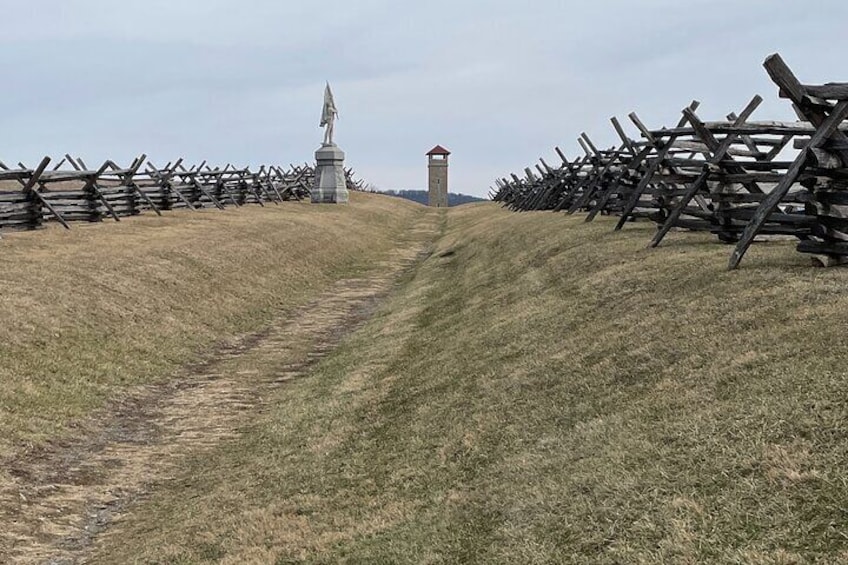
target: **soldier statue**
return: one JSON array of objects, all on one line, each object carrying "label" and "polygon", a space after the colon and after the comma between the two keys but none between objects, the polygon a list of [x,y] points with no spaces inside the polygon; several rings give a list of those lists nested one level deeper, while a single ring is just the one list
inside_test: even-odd
[{"label": "soldier statue", "polygon": [[326,127],[325,131],[323,145],[328,146],[334,145],[333,139],[334,127],[334,122],[338,115],[333,96],[329,83],[327,83],[324,96],[324,102],[321,119],[319,127]]}]

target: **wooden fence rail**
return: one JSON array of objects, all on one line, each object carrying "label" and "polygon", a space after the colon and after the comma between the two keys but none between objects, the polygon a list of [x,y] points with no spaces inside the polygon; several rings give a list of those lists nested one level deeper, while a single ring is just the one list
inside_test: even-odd
[{"label": "wooden fence rail", "polygon": [[534,170],[525,167],[523,177],[513,174],[497,180],[489,196],[516,211],[545,210],[586,213],[586,222],[601,214],[618,215],[617,231],[631,221],[647,219],[658,224],[650,246],[657,246],[673,228],[711,232],[722,242],[735,244],[728,266],[735,269],[756,236],[789,235],[800,240],[797,250],[814,256],[819,263],[829,265],[848,261],[848,83],[802,85],[778,54],[768,57],[763,65],[779,89],[780,96],[791,101],[799,122],[756,121],[751,119],[763,99],[756,95],[744,108],[717,121],[704,121],[698,114],[698,101],[683,109],[680,122],[675,127],[649,129],[634,112],[628,116],[640,137],[633,140],[615,117],[611,121],[620,144],[599,150],[585,132],[577,139],[585,155],[569,160],[558,147],[554,148],[562,164],[552,168],[543,158]]},{"label": "wooden fence rail", "polygon": [[[20,163],[15,169],[0,161],[0,230],[39,229],[46,221],[57,221],[69,230],[72,222],[97,222],[105,219],[119,221],[123,218],[149,211],[161,215],[163,211],[178,209],[219,208],[252,204],[263,206],[308,197],[314,180],[314,169],[311,165],[263,166],[255,170],[231,166],[213,168],[205,163],[187,167],[181,159],[159,167],[142,155],[124,168],[109,160],[96,169],[89,169],[81,159],[67,155],[51,168],[51,159],[46,156],[34,169]],[[360,190],[363,182],[355,180],[353,170],[347,169],[346,174],[349,189]]]}]

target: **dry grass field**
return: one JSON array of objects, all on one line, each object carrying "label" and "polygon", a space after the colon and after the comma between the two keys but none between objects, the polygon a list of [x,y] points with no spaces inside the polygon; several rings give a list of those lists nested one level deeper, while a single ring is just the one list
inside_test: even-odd
[{"label": "dry grass field", "polygon": [[0,271],[0,382],[4,391],[0,408],[0,457],[28,443],[38,443],[67,431],[67,424],[83,425],[81,419],[126,387],[167,379],[175,369],[200,360],[225,339],[264,327],[270,319],[305,303],[334,281],[373,268],[373,262],[390,251],[414,217],[422,213],[418,206],[355,194],[369,203],[347,209],[315,208],[306,203],[236,209],[170,212],[162,217],[149,214],[115,223],[75,224],[70,232],[52,223],[48,229],[34,232],[5,233],[0,246],[3,267]]},{"label": "dry grass field", "polygon": [[[814,268],[787,241],[757,244],[737,272],[724,271],[728,249],[702,234],[674,233],[660,249],[647,250],[652,226],[634,223],[613,234],[609,217],[585,225],[582,218],[548,213],[511,214],[490,203],[453,208],[444,215],[376,196],[361,195],[349,208],[313,210],[305,205],[272,221],[298,225],[269,237],[273,210],[245,210],[252,220],[210,213],[78,230],[79,245],[66,261],[64,234],[13,235],[11,270],[2,272],[5,314],[18,316],[3,337],[3,383],[9,383],[2,424],[15,432],[6,449],[60,432],[61,424],[87,413],[125,386],[161,377],[228,335],[259,330],[282,310],[291,312],[331,279],[367,278],[368,258],[386,257],[401,230],[426,222],[417,241],[434,240],[433,254],[405,273],[366,323],[284,386],[262,390],[262,405],[214,444],[179,456],[177,468],[128,506],[90,544],[91,563],[678,563],[779,564],[848,562],[848,339],[848,270]],[[256,347],[226,358],[214,371],[271,382],[290,370],[272,348]],[[324,241],[284,236],[318,220],[330,231]],[[129,260],[153,246],[154,268]],[[120,230],[122,238],[104,238],[104,230]]]}]

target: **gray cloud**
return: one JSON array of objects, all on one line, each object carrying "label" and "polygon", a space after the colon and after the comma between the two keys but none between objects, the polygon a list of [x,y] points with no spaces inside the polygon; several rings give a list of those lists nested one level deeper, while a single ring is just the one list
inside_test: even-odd
[{"label": "gray cloud", "polygon": [[5,80],[0,96],[0,160],[34,162],[45,154],[78,153],[91,162],[107,158],[127,160],[144,151],[163,163],[177,156],[241,164],[309,161],[322,136],[317,126],[324,80],[332,82],[341,114],[336,137],[360,175],[383,188],[413,188],[425,185],[426,151],[438,142],[453,150],[451,189],[483,195],[496,176],[522,168],[559,145],[572,156],[579,150],[574,137],[585,129],[601,146],[615,142],[608,118],[635,110],[653,127],[677,121],[679,110],[693,98],[702,100],[702,116],[716,117],[742,107],[755,92],[767,98],[755,117],[784,120],[793,116],[760,66],[765,56],[778,50],[806,82],[846,80],[844,23],[848,8],[841,0],[820,1],[610,0],[604,2],[540,0],[520,6],[513,1],[400,3],[383,0],[314,3],[262,0],[103,1],[71,0],[61,3],[38,0],[4,6],[4,32],[0,38],[0,71]]}]

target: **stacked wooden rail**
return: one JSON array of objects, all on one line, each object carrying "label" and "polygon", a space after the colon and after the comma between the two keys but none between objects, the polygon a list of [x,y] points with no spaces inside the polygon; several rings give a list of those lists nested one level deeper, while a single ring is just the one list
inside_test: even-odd
[{"label": "stacked wooden rail", "polygon": [[673,228],[711,232],[722,242],[735,244],[728,266],[735,269],[756,237],[788,235],[799,240],[797,249],[828,265],[848,262],[848,96],[848,83],[802,85],[778,54],[768,57],[763,65],[784,98],[788,98],[799,120],[794,122],[758,121],[751,118],[763,99],[755,95],[744,108],[717,121],[706,121],[699,117],[697,100],[683,109],[681,119],[674,127],[649,129],[634,112],[627,117],[639,133],[638,139],[631,138],[616,118],[611,119],[619,144],[600,150],[584,132],[578,140],[584,154],[571,160],[555,147],[561,163],[553,168],[543,159],[533,168],[497,180],[490,197],[516,211],[545,210],[586,213],[586,221],[591,221],[599,214],[617,215],[616,231],[631,221],[645,218],[658,226],[650,244],[656,247]]},{"label": "stacked wooden rail", "polygon": [[[118,221],[122,218],[150,211],[160,215],[165,211],[183,208],[191,209],[233,206],[274,204],[308,197],[314,181],[314,168],[309,165],[283,167],[263,166],[255,170],[228,165],[222,168],[209,166],[205,162],[187,168],[182,159],[159,167],[142,155],[125,168],[110,160],[95,169],[88,168],[82,160],[67,155],[52,168],[50,158],[46,157],[34,169],[20,163],[15,169],[0,161],[0,229],[37,229],[48,221],[56,221],[70,229],[70,222],[95,222],[107,219]],[[346,173],[349,189],[361,190],[363,182],[355,179],[353,171],[348,169]]]}]

